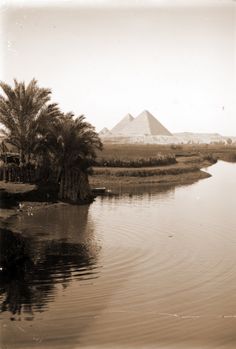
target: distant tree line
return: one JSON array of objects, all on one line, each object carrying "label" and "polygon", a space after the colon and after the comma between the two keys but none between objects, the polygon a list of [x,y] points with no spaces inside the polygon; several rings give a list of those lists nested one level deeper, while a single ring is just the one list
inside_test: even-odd
[{"label": "distant tree line", "polygon": [[88,181],[88,171],[96,157],[96,150],[102,150],[102,144],[100,139],[94,128],[90,123],[86,122],[84,116],[76,116],[70,112],[65,114],[60,109],[57,103],[51,103],[51,90],[46,88],[40,88],[34,78],[27,86],[22,82],[14,81],[14,88],[4,82],[0,82],[0,87],[4,93],[0,97],[0,123],[5,127],[2,131],[5,136],[5,142],[13,147],[19,154],[19,167],[36,167],[40,169],[40,181],[51,181],[56,184],[59,183],[58,195],[60,199],[76,202],[81,202],[88,201],[91,196],[91,193]]}]

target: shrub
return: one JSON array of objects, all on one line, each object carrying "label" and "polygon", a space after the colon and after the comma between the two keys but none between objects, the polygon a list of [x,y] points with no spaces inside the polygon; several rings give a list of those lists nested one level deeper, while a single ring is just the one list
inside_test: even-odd
[{"label": "shrub", "polygon": [[174,154],[166,154],[168,155],[158,153],[155,157],[139,158],[128,159],[122,158],[124,159],[114,157],[112,158],[101,158],[95,162],[94,161],[94,166],[101,167],[117,167],[134,168],[149,167],[162,166],[174,164],[176,163],[176,158]]}]

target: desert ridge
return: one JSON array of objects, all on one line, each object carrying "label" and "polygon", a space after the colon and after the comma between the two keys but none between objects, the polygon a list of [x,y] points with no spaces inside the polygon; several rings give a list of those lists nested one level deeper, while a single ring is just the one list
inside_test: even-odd
[{"label": "desert ridge", "polygon": [[172,133],[154,116],[147,110],[145,110],[136,117],[134,117],[129,113],[122,118],[111,130],[105,127],[98,133],[104,143],[136,144],[205,144],[227,144],[236,143],[236,137],[225,137],[219,134],[213,133],[194,133],[188,132],[176,133]]}]

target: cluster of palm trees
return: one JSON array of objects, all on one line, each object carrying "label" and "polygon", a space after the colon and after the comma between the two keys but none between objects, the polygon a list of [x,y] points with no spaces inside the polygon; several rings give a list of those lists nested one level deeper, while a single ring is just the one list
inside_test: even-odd
[{"label": "cluster of palm trees", "polygon": [[5,141],[16,149],[19,154],[20,160],[20,166],[32,165],[46,169],[51,173],[51,177],[57,178],[57,182],[60,183],[59,198],[74,201],[74,202],[87,200],[90,194],[87,172],[95,158],[97,149],[102,150],[102,144],[99,137],[94,128],[90,123],[86,122],[84,116],[75,117],[73,113],[69,113],[65,114],[60,111],[58,104],[54,103],[50,103],[51,90],[46,88],[40,88],[34,78],[27,86],[22,82],[14,81],[14,88],[4,82],[0,82],[0,87],[4,93],[0,97],[0,122],[3,126],[3,131],[5,135]]}]

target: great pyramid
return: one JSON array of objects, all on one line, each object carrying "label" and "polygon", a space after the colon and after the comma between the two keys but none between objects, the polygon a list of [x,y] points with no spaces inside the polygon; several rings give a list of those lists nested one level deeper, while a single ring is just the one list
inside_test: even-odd
[{"label": "great pyramid", "polygon": [[136,117],[133,121],[128,123],[123,129],[122,127],[122,134],[128,136],[147,135],[151,135],[152,136],[157,135],[172,136],[172,134],[147,110],[144,110],[143,112]]},{"label": "great pyramid", "polygon": [[111,133],[115,135],[120,134],[122,134],[123,129],[127,127],[134,119],[134,117],[130,114],[129,113],[123,118],[122,119],[122,120],[111,129]]}]

